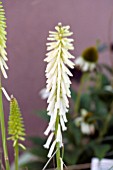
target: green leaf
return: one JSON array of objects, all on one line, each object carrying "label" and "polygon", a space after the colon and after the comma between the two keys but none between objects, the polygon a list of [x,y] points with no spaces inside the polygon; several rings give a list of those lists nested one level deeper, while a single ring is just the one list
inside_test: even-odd
[{"label": "green leaf", "polygon": [[27,138],[29,139],[27,140],[31,140],[33,144],[37,145],[41,145],[42,147],[43,143],[44,145],[45,139],[42,138],[37,136],[32,136]]},{"label": "green leaf", "polygon": [[97,98],[95,98],[96,111],[95,109],[96,114],[100,115],[104,115],[102,116],[107,115],[108,112],[107,109],[106,105],[100,100]]},{"label": "green leaf", "polygon": [[113,92],[108,91],[104,90],[100,90],[98,93],[98,95],[101,100],[102,101],[106,104],[110,105],[113,100]]},{"label": "green leaf", "polygon": [[[65,162],[69,165],[73,165],[77,163],[78,160],[81,153],[81,149],[79,148],[77,148],[72,151],[66,150],[68,151],[65,150],[64,158],[64,162]],[[71,160],[70,158],[71,155]],[[70,156],[69,157],[69,155],[70,155]]]},{"label": "green leaf", "polygon": [[81,143],[82,135],[82,134],[79,128],[77,127],[76,126],[74,120],[70,121],[67,123],[67,129],[69,129],[65,132],[64,133],[64,137],[67,139],[65,140],[69,142],[67,143],[73,144],[75,147],[75,145],[79,145]]},{"label": "green leaf", "polygon": [[40,170],[44,167],[44,163],[42,163],[37,161],[33,161],[22,165],[21,168],[31,170],[37,170],[37,166],[39,170]]},{"label": "green leaf", "polygon": [[96,115],[97,117],[101,115],[102,116],[103,116],[107,115],[108,111],[107,108],[106,103],[103,102],[100,98],[99,93],[100,95],[100,90],[96,90],[92,92],[91,95],[91,101],[93,102],[89,103],[93,106],[91,110],[91,111],[95,113],[95,117]]},{"label": "green leaf", "polygon": [[42,157],[46,159],[48,151],[47,152],[47,148],[46,150],[43,146],[41,147],[37,147],[36,149],[36,147],[31,149],[30,152],[34,155],[40,157]]},{"label": "green leaf", "polygon": [[89,111],[90,109],[91,111],[91,107],[92,99],[90,95],[90,94],[85,93],[81,95],[81,99],[80,106],[82,108],[84,108]]},{"label": "green leaf", "polygon": [[47,121],[49,121],[49,116],[47,115],[47,111],[46,110],[42,110],[40,111],[36,111],[35,114],[39,116],[41,118]]},{"label": "green leaf", "polygon": [[95,156],[99,158],[100,159],[104,158],[106,154],[110,149],[110,145],[106,144],[101,144],[103,145],[94,145],[93,147]]},{"label": "green leaf", "polygon": [[102,85],[101,83],[102,87],[103,87],[110,84],[110,80],[108,78],[105,74],[101,74],[101,81]]},{"label": "green leaf", "polygon": [[71,87],[70,91],[71,89],[71,97],[74,102],[76,101],[77,95],[76,91],[74,91]]}]

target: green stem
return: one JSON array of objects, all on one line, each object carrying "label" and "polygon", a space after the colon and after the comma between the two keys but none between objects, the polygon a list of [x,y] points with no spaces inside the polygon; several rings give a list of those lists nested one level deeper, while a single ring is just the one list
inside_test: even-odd
[{"label": "green stem", "polygon": [[15,170],[18,170],[18,161],[19,151],[18,142],[16,142],[16,144],[14,148],[15,156]]},{"label": "green stem", "polygon": [[96,80],[96,87],[97,91],[99,89],[101,89],[102,83],[102,76],[99,72],[99,74],[96,74],[97,79]]},{"label": "green stem", "polygon": [[[56,145],[56,151],[57,149],[56,156],[57,170],[61,170],[61,165],[60,156],[61,158],[60,153],[60,149],[59,142],[57,142]],[[57,136],[57,133],[59,121],[59,115],[57,114],[56,122],[55,127],[55,136]]]},{"label": "green stem", "polygon": [[80,81],[80,85],[78,91],[77,97],[74,110],[75,112],[74,117],[77,117],[78,115],[79,108],[80,104],[80,99],[83,87],[85,76],[86,78],[86,74],[84,72],[83,74]]},{"label": "green stem", "polygon": [[6,139],[6,135],[5,124],[4,113],[3,108],[2,93],[1,86],[2,88],[1,81],[1,76],[0,78],[0,121],[1,127],[2,141],[3,148],[4,154],[4,158],[5,162],[6,170],[10,170],[9,162],[8,153]]}]

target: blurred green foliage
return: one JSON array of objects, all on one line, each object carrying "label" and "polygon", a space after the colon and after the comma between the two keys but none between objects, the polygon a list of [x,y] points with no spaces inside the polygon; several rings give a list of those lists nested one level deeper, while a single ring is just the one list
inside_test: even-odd
[{"label": "blurred green foliage", "polygon": [[[67,128],[68,130],[63,133],[64,149],[64,161],[67,166],[69,165],[73,165],[81,163],[86,163],[91,162],[92,157],[97,157],[100,159],[105,158],[103,157],[109,158],[113,158],[113,115],[113,94],[112,83],[113,69],[109,66],[105,64],[99,64],[98,63],[97,68],[94,72],[90,73],[82,73],[87,75],[85,79],[82,91],[80,93],[80,100],[78,109],[78,113],[76,114],[74,110],[76,105],[76,101],[78,96],[78,91],[74,89],[70,89],[72,94],[70,111],[67,115],[68,119]],[[30,137],[29,140],[33,142],[33,147],[29,149],[29,152],[36,156],[37,160],[26,163],[23,167],[27,166],[29,170],[37,170],[37,166],[39,170],[40,169],[44,166],[47,161],[47,150],[43,148],[43,144],[44,144],[46,139],[41,138],[37,136],[33,137]],[[85,134],[81,131],[80,127],[77,127],[75,122],[76,118],[81,116],[81,109],[86,109],[89,113],[93,113],[85,120],[88,124],[93,123],[95,129],[94,133],[90,134]],[[47,122],[48,120],[47,111],[39,111],[35,113]],[[48,166],[48,168],[53,167],[53,165],[55,160],[53,157],[53,159]],[[72,79],[73,83],[76,83],[76,80]],[[70,156],[71,154],[71,158],[70,160]]]}]

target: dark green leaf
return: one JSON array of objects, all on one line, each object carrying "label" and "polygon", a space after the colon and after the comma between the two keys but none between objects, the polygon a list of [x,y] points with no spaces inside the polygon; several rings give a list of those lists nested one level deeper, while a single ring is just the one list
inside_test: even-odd
[{"label": "dark green leaf", "polygon": [[32,136],[27,138],[33,142],[33,144],[40,145],[42,146],[44,144],[45,140],[46,139],[42,139],[41,137],[36,136]]},{"label": "dark green leaf", "polygon": [[[66,165],[72,165],[76,164],[78,160],[82,150],[79,148],[77,148],[72,151],[67,151],[69,150],[65,151],[64,157],[64,161],[68,164]],[[71,158],[70,160],[70,156],[71,154]]]},{"label": "dark green leaf", "polygon": [[47,121],[49,121],[49,116],[47,115],[47,111],[43,110],[39,111],[36,111],[35,114],[36,114],[43,119]]},{"label": "dark green leaf", "polygon": [[111,104],[111,103],[113,100],[113,92],[108,91],[104,90],[100,90],[98,93],[99,98],[106,104]]},{"label": "dark green leaf", "polygon": [[67,125],[68,131],[67,131],[64,133],[66,138],[68,139],[68,143],[70,143],[74,145],[76,144],[79,145],[81,141],[82,137],[82,134],[79,128],[77,127],[76,126],[74,121],[69,121],[69,123]]},{"label": "dark green leaf", "polygon": [[71,97],[74,102],[75,102],[77,97],[77,93],[71,88]]},{"label": "dark green leaf", "polygon": [[39,169],[37,170],[42,170],[43,166],[44,168],[44,163],[42,163],[37,161],[34,161],[27,163],[21,166],[22,170],[27,170],[25,169],[32,170],[36,170]]},{"label": "dark green leaf", "polygon": [[40,157],[42,157],[46,159],[48,151],[46,151],[48,150],[42,147],[44,146],[41,147],[33,148],[29,151],[34,155]]},{"label": "dark green leaf", "polygon": [[101,74],[101,87],[103,87],[110,84],[110,80],[108,78],[105,74]]},{"label": "dark green leaf", "polygon": [[90,94],[85,93],[83,94],[82,94],[81,98],[80,107],[85,109],[89,111],[91,110],[91,108],[92,104],[91,106],[92,100]]},{"label": "dark green leaf", "polygon": [[95,156],[99,158],[100,159],[104,158],[106,154],[110,149],[110,145],[106,144],[101,144],[103,145],[94,145],[93,147]]}]

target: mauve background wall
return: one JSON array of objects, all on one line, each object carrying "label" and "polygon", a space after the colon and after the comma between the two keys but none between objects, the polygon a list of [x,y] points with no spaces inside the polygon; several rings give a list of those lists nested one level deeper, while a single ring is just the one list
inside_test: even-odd
[{"label": "mauve background wall", "polygon": [[[75,50],[73,53],[75,56],[80,55],[81,51],[85,48],[90,45],[95,45],[96,39],[100,39],[103,43],[108,41],[108,25],[110,16],[113,9],[113,0],[6,0],[2,0],[6,11],[7,23],[8,28],[7,29],[8,34],[7,49],[9,61],[8,62],[9,68],[8,75],[8,79],[3,81],[4,86],[10,94],[14,94],[18,99],[24,118],[26,129],[27,134],[33,134],[42,135],[44,130],[46,126],[43,121],[37,118],[33,113],[34,111],[39,110],[46,107],[46,102],[41,100],[39,95],[39,91],[45,86],[45,75],[44,77],[45,63],[42,61],[45,57],[46,49],[46,45],[45,45],[49,30],[53,30],[55,25],[59,22],[61,22],[65,25],[70,25],[71,29],[74,33],[73,37],[76,41],[75,42]],[[9,112],[8,103],[4,97],[6,120]],[[105,62],[109,60],[105,53],[103,58],[103,56],[100,57],[100,61],[105,61]],[[8,148],[12,151],[11,147]],[[12,153],[10,151],[10,156]]]}]

